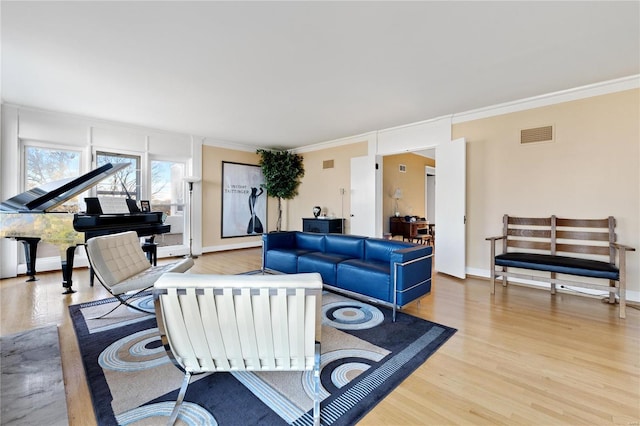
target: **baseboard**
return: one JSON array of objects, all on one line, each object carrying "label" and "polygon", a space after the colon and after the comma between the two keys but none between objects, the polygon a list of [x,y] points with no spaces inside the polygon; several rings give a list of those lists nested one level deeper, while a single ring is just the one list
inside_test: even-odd
[{"label": "baseboard", "polygon": [[223,251],[233,250],[247,248],[253,248],[262,246],[262,240],[258,241],[252,241],[240,243],[223,245],[219,245],[207,247],[203,247],[203,253]]},{"label": "baseboard", "polygon": [[[589,297],[602,297],[609,296],[609,293],[596,290],[582,288],[575,286],[563,286],[557,285],[558,291],[564,291],[573,294]],[[546,290],[550,290],[550,283],[541,282],[533,280],[528,280],[508,277],[509,282],[513,284],[546,289]],[[490,274],[489,270],[477,268],[466,268],[467,275],[479,278],[490,279]],[[627,290],[626,295],[627,301],[630,302],[640,303],[640,291]]]}]

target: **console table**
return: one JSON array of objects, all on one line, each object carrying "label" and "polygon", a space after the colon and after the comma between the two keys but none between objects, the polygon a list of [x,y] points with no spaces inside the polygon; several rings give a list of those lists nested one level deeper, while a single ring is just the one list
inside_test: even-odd
[{"label": "console table", "polygon": [[341,218],[330,219],[310,218],[303,218],[303,232],[328,233],[343,233],[343,219]]},{"label": "console table", "polygon": [[392,235],[392,237],[396,235],[402,235],[403,241],[406,240],[413,241],[418,234],[418,229],[422,229],[431,227],[428,221],[417,220],[412,222],[411,221],[407,221],[402,217],[390,217],[390,232]]}]

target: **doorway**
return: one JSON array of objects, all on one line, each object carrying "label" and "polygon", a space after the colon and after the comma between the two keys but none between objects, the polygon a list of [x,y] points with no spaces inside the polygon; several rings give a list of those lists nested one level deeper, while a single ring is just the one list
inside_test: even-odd
[{"label": "doorway", "polygon": [[[438,178],[435,193],[435,219],[432,223],[438,223],[438,238],[435,242],[435,249],[439,255],[438,271],[463,279],[466,275],[466,215],[465,211],[466,191],[466,141],[462,138],[435,146],[436,162],[438,169]],[[380,189],[379,195],[388,202],[388,193],[392,189],[384,185]],[[388,225],[388,212],[383,210],[384,230]],[[424,176],[417,179],[424,193],[424,184],[425,180]],[[404,154],[411,152],[415,153],[422,150],[405,150]],[[379,156],[380,159],[384,170],[384,156]]]}]

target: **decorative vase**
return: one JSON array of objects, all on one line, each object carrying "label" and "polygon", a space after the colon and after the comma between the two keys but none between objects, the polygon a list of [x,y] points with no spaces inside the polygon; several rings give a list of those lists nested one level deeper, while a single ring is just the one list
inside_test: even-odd
[{"label": "decorative vase", "polygon": [[315,218],[318,218],[321,212],[321,207],[319,206],[314,206],[313,209],[313,214]]}]

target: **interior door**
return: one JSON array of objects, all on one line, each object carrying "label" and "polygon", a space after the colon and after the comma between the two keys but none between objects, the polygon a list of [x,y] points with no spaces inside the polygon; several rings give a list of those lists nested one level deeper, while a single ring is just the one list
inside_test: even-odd
[{"label": "interior door", "polygon": [[436,198],[435,245],[436,260],[434,264],[437,271],[460,278],[466,278],[465,266],[466,262],[466,147],[465,138],[445,142],[436,146],[436,163],[438,172],[435,188]]},{"label": "interior door", "polygon": [[375,195],[376,183],[375,163],[372,162],[369,157],[364,156],[351,158],[351,184],[350,202],[349,233],[353,235],[375,236]]}]

